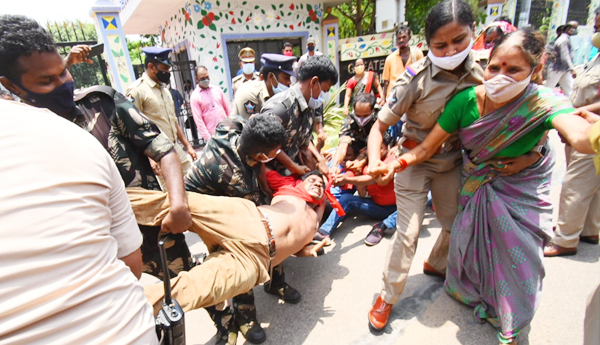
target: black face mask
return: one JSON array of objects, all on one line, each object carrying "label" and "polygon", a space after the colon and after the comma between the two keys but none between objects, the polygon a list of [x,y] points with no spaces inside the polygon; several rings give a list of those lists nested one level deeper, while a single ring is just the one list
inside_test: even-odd
[{"label": "black face mask", "polygon": [[72,114],[75,108],[74,98],[73,100],[74,92],[74,81],[67,82],[56,88],[50,92],[45,94],[32,92],[21,85],[13,81],[13,83],[28,93],[23,98],[28,102],[34,106],[40,108],[46,108],[61,116],[66,117]]},{"label": "black face mask", "polygon": [[156,74],[157,79],[163,83],[167,84],[170,83],[170,78],[171,74],[170,72],[166,72],[159,70],[158,71]]}]

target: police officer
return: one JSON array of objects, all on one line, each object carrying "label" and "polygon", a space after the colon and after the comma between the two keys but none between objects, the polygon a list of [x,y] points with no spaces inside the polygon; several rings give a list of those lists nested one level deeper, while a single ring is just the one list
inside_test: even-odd
[{"label": "police officer", "polygon": [[[171,142],[176,143],[178,139],[185,147],[188,153],[194,160],[197,159],[195,150],[187,139],[177,120],[174,103],[170,91],[166,85],[170,83],[170,75],[171,63],[168,56],[172,49],[157,47],[147,47],[142,49],[145,54],[145,71],[141,78],[132,83],[127,90],[127,95],[137,108],[159,127],[160,131],[165,133]],[[174,145],[177,152],[180,158],[183,172],[184,175],[191,166],[191,162],[188,156],[179,145]],[[160,166],[153,165],[163,187],[166,187],[164,181],[160,175]]]},{"label": "police officer", "polygon": [[[198,159],[185,177],[186,190],[207,195],[237,197],[244,198],[254,202],[257,206],[266,204],[269,197],[265,191],[265,186],[260,176],[264,174],[263,163],[270,161],[277,155],[280,148],[285,139],[285,132],[283,127],[277,119],[271,116],[261,115],[254,116],[247,121],[237,114],[222,120],[200,155]],[[246,293],[233,297],[233,311],[228,309],[220,311],[212,307],[206,309],[218,328],[217,339],[225,340],[229,343],[235,343],[238,328],[249,343],[262,343],[266,338],[266,334],[257,320],[253,291],[251,290]],[[273,280],[279,277],[276,273],[281,271],[277,265],[274,269]],[[292,298],[291,302],[298,301]]]},{"label": "police officer", "polygon": [[[595,244],[599,244],[600,218],[600,176],[596,175],[596,170],[594,166],[594,155],[580,153],[567,146],[567,158],[568,166],[561,192],[558,219],[554,237],[544,249],[544,255],[548,257],[572,255],[576,254],[579,241]],[[575,107],[584,107],[600,102],[600,95],[598,91],[600,86],[600,56],[598,53],[591,61],[586,64],[583,70],[576,78],[571,100]],[[600,47],[600,11],[596,11],[595,24],[595,33],[591,43],[596,47]]]},{"label": "police officer", "polygon": [[331,61],[322,55],[310,59],[301,67],[297,76],[298,82],[286,90],[270,98],[265,104],[260,112],[279,117],[286,130],[287,142],[283,145],[282,151],[273,162],[268,166],[282,175],[294,174],[300,176],[313,169],[307,166],[307,161],[299,159],[301,150],[306,153],[305,158],[314,160],[320,171],[326,173],[328,170],[326,161],[312,142],[312,131],[322,129],[322,110],[325,94],[338,80],[338,73]]},{"label": "police officer", "polygon": [[240,60],[239,65],[240,65],[240,69],[237,74],[236,77],[232,78],[232,88],[234,96],[236,92],[242,84],[252,80],[259,80],[259,75],[255,69],[255,52],[252,48],[246,47],[241,49],[238,55]]},{"label": "police officer", "polygon": [[259,113],[267,99],[280,92],[287,90],[291,83],[291,77],[295,77],[293,70],[293,65],[296,61],[296,57],[291,57],[278,54],[265,53],[261,57],[261,61],[262,67],[259,74],[262,75],[262,80],[255,80],[246,82],[239,88],[234,97],[233,110],[233,115],[240,115],[246,119],[255,114]]}]

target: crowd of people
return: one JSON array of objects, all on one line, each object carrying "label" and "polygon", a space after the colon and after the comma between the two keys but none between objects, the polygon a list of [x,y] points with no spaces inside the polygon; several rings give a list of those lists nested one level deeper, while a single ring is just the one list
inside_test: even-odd
[{"label": "crowd of people", "polygon": [[[463,0],[444,0],[432,8],[426,19],[424,34],[429,54],[409,45],[412,31],[404,24],[396,29],[397,49],[386,58],[383,76],[366,70],[364,60],[357,59],[343,99],[344,118],[337,147],[325,153],[313,138],[324,139],[323,103],[340,76],[333,63],[316,50],[314,37],[307,40],[307,53],[297,60],[287,42],[280,53],[261,54],[259,71],[255,71],[255,51],[248,47],[239,51],[240,69],[232,81],[234,94],[232,103],[219,87],[210,84],[209,70],[200,65],[195,69],[196,87],[186,85],[185,98],[168,87],[171,79],[170,48],[145,47],[145,74],[129,86],[124,96],[107,85],[75,90],[68,66],[88,61],[88,46],[77,46],[63,59],[50,33],[29,17],[0,15],[0,82],[10,93],[2,94],[0,144],[7,157],[0,165],[0,216],[4,221],[0,280],[10,288],[0,290],[0,339],[15,343],[157,343],[153,318],[161,307],[165,293],[163,284],[139,285],[141,272],[159,277],[169,273],[173,296],[186,311],[205,307],[215,324],[218,344],[235,344],[239,333],[250,343],[261,343],[268,337],[257,318],[253,288],[262,283],[265,291],[290,304],[298,303],[303,295],[286,282],[283,263],[288,256],[319,256],[347,215],[359,213],[379,221],[365,235],[365,245],[379,245],[386,231],[394,231],[384,262],[382,287],[367,317],[372,330],[383,331],[407,281],[426,209],[430,204],[443,229],[423,267],[423,273],[443,279],[447,294],[474,309],[475,317],[496,327],[500,344],[516,344],[519,333],[531,323],[541,298],[544,273],[543,256],[575,255],[580,241],[598,245],[600,194],[600,131],[599,58],[598,53],[577,73],[570,57],[569,36],[577,33],[577,22],[568,22],[551,46],[534,30],[518,30],[504,18],[489,25],[476,39],[472,9]],[[561,191],[558,222],[553,230],[550,178],[555,159],[546,135],[555,128],[567,146],[568,169]],[[197,153],[177,120],[177,110],[187,101],[191,106],[196,132],[207,144]],[[183,232],[198,233],[210,253],[202,263],[191,256]],[[165,233],[173,234],[167,242],[167,272],[162,271],[157,241]],[[596,42],[600,43],[600,9],[595,15]],[[600,329],[592,329],[586,336],[600,340]],[[44,138],[44,151],[36,150],[36,138]],[[15,95],[23,102],[8,101]]]}]

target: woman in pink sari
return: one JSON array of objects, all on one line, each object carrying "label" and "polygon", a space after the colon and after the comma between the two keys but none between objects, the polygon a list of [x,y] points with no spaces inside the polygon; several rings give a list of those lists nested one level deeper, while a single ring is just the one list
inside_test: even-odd
[{"label": "woman in pink sari", "polygon": [[[591,127],[584,119],[572,114],[574,110],[568,99],[550,89],[531,83],[532,75],[536,75],[542,67],[540,63],[544,47],[544,40],[538,33],[517,31],[500,39],[491,53],[490,62],[485,71],[483,85],[465,89],[450,100],[434,128],[420,145],[400,157],[385,169],[375,169],[369,173],[386,180],[394,172],[400,172],[431,157],[442,143],[454,132],[458,131],[463,149],[463,184],[460,194],[460,211],[452,227],[445,285],[446,291],[457,300],[474,308],[476,317],[488,321],[498,329],[500,344],[515,344],[518,333],[531,322],[540,299],[544,274],[543,259],[543,244],[550,239],[552,228],[552,206],[550,198],[550,176],[554,161],[552,153],[538,145],[546,130],[556,128],[577,151],[593,153],[589,138]],[[517,161],[513,159],[528,152],[540,153],[538,162],[522,170],[516,168]]]}]

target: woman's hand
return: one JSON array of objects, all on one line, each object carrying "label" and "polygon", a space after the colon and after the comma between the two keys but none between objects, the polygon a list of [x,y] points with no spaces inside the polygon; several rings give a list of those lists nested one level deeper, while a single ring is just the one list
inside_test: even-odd
[{"label": "woman's hand", "polygon": [[380,175],[385,175],[388,171],[388,165],[379,160],[380,161],[373,161],[369,162],[369,163],[366,173],[370,175],[373,179],[377,179]]},{"label": "woman's hand", "polygon": [[542,158],[538,153],[533,152],[529,152],[520,156],[512,158],[503,158],[498,161],[498,164],[502,167],[494,167],[494,170],[499,171],[503,175],[509,176],[518,173],[532,165]]},{"label": "woman's hand", "polygon": [[587,121],[591,124],[595,124],[599,119],[600,121],[600,116],[583,108],[577,108],[573,114],[581,117]]}]

